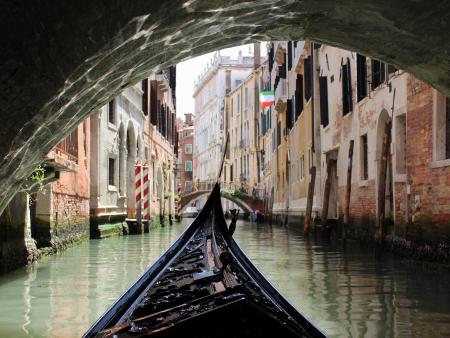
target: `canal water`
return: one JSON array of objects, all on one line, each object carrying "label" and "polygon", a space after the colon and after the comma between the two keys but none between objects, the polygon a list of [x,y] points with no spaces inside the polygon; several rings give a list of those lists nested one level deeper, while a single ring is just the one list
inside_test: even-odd
[{"label": "canal water", "polygon": [[[404,263],[386,253],[382,256],[374,255],[373,250],[350,244],[344,250],[340,245],[318,240],[305,241],[297,226],[259,225],[240,221],[235,236],[236,240],[255,264],[287,299],[326,334],[331,337],[450,337],[450,274],[440,272],[425,272],[422,268]],[[90,241],[51,257],[45,257],[34,265],[0,277],[0,337],[78,337],[137,279],[141,273],[165,251],[184,229],[186,221],[180,224],[152,229],[149,234]]]}]

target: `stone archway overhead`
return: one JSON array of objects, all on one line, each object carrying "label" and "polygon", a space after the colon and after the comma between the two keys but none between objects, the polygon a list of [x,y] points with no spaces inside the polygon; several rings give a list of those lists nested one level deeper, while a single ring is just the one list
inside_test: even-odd
[{"label": "stone archway overhead", "polygon": [[42,0],[38,2],[5,0],[0,5],[0,19],[2,52],[0,56],[0,103],[2,116],[0,151],[0,212],[4,208],[22,182],[42,160],[44,156],[68,131],[126,87],[153,73],[185,59],[218,49],[257,40],[297,40],[308,39],[357,51],[383,60],[412,73],[448,95],[450,90],[449,53],[450,42],[448,38],[450,3],[446,0],[393,0],[388,2],[317,0],[228,1],[225,8],[222,0],[164,1],[127,0],[76,2]]}]

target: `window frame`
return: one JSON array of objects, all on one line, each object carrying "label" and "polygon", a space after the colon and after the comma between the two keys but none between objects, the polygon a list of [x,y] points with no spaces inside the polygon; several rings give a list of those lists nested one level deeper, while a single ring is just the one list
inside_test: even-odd
[{"label": "window frame", "polygon": [[[192,160],[186,160],[184,164],[184,171],[187,172],[191,172],[193,171],[193,167]],[[187,167],[187,164],[190,163],[190,170],[187,169],[188,165]]]}]

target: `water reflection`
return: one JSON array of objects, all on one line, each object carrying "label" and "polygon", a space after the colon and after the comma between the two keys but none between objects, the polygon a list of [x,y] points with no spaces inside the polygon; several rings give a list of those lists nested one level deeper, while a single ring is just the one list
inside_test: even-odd
[{"label": "water reflection", "polygon": [[[350,244],[344,250],[337,244],[325,242],[320,239],[305,241],[298,227],[270,226],[239,222],[235,237],[243,249],[256,265],[288,300],[331,337],[403,337],[450,336],[450,274],[426,273],[420,269],[408,266],[386,254],[376,257],[371,250]],[[184,228],[183,223],[177,225],[152,229],[150,233],[140,236],[119,237],[89,242],[52,257],[44,258],[31,268],[19,270],[0,278],[0,337],[80,337],[85,331],[138,277],[178,236]]]},{"label": "water reflection", "polygon": [[450,336],[450,274],[427,273],[420,269],[412,267],[405,267],[402,262],[385,253],[376,256],[372,250],[355,245],[348,245],[344,250],[338,245],[317,239],[305,241],[298,227],[264,226],[248,223],[241,223],[236,235],[237,241],[246,253],[275,286],[283,294],[306,316],[331,337],[399,337]]},{"label": "water reflection", "polygon": [[135,281],[148,265],[155,261],[179,235],[184,228],[183,224],[176,226],[152,229],[152,233],[139,236],[116,237],[104,240],[95,240],[67,250],[55,256],[44,258],[27,270],[21,269],[0,278],[0,337],[74,337],[81,336],[92,323]]}]

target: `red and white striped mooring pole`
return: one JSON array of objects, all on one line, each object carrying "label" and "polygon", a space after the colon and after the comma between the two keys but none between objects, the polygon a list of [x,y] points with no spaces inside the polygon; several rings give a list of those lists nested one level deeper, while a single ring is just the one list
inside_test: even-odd
[{"label": "red and white striped mooring pole", "polygon": [[149,198],[149,191],[150,187],[149,176],[149,167],[147,163],[146,162],[143,166],[143,201],[144,199],[143,208],[143,212],[142,212],[144,221],[145,220],[149,220],[150,219]]},{"label": "red and white striped mooring pole", "polygon": [[142,219],[141,210],[141,201],[142,197],[141,190],[142,185],[141,184],[141,169],[142,165],[137,161],[136,160],[135,169],[135,193],[136,213],[136,219],[138,223],[141,223]]}]

